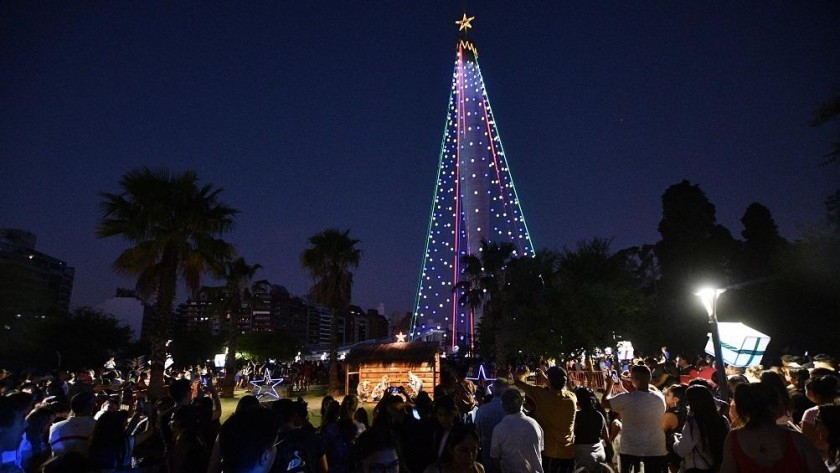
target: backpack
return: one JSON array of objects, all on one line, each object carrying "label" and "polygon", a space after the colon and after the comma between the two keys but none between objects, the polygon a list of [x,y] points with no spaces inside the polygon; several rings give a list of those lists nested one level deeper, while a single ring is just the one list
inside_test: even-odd
[{"label": "backpack", "polygon": [[316,473],[316,466],[312,458],[311,445],[307,445],[306,438],[297,429],[281,434],[283,437],[277,444],[277,451],[271,471],[273,473],[287,472],[294,473]]}]

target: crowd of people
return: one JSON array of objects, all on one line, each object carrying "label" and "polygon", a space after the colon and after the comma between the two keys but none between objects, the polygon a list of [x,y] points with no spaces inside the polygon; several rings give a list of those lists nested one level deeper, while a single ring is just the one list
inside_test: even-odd
[{"label": "crowd of people", "polygon": [[[143,395],[148,376],[142,369],[118,370],[111,359],[100,370],[71,373],[59,371],[47,376],[16,375],[0,370],[0,472],[93,472],[120,471],[182,473],[306,472],[310,473],[395,472],[425,473],[612,472],[632,473],[723,472],[837,472],[840,465],[840,406],[836,366],[828,356],[805,360],[787,355],[765,369],[727,368],[726,377],[717,375],[706,358],[668,357],[665,349],[655,357],[612,364],[603,386],[573,385],[569,370],[580,370],[581,360],[558,365],[550,361],[532,360],[490,379],[476,379],[465,364],[447,366],[433,392],[387,391],[371,410],[364,407],[356,395],[322,399],[318,426],[309,421],[309,407],[302,398],[262,402],[253,395],[242,396],[235,410],[224,422],[212,372],[205,367],[168,371],[166,397],[150,402]],[[726,382],[732,395],[722,398],[719,384]]]},{"label": "crowd of people", "polygon": [[326,383],[328,374],[328,363],[324,361],[302,360],[291,362],[279,362],[271,360],[261,364],[250,362],[244,362],[235,375],[237,388],[250,389],[251,382],[259,383],[267,380],[282,379],[282,384],[289,387],[291,391],[306,393],[311,385],[322,385]]}]

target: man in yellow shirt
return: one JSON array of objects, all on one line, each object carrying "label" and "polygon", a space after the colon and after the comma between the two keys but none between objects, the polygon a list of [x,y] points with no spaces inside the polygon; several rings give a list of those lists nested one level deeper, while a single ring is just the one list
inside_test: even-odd
[{"label": "man in yellow shirt", "polygon": [[577,400],[574,393],[566,389],[567,375],[565,370],[554,365],[544,373],[539,368],[536,372],[538,382],[547,381],[547,387],[533,385],[526,382],[527,369],[520,369],[517,373],[515,384],[531,399],[536,407],[532,416],[544,430],[545,442],[545,448],[542,454],[543,469],[545,473],[573,473],[575,465],[574,424]]}]

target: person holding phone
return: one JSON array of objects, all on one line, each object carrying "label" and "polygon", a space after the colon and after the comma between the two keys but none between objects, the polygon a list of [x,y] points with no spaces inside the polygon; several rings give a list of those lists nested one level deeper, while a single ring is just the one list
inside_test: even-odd
[{"label": "person holding phone", "polygon": [[619,450],[621,473],[639,473],[642,462],[646,473],[667,473],[668,462],[665,433],[662,428],[666,405],[664,397],[656,388],[650,386],[651,370],[645,365],[633,365],[630,370],[631,381],[636,391],[630,392],[622,392],[615,394],[612,391],[617,375],[607,378],[602,404],[605,409],[611,409],[619,413],[622,419],[622,438]]},{"label": "person holding phone", "polygon": [[136,406],[134,413],[129,419],[127,411],[105,411],[96,421],[90,440],[88,454],[89,462],[93,467],[101,469],[111,469],[128,468],[132,466],[132,459],[135,446],[143,443],[153,435],[153,423],[148,421],[148,413]]},{"label": "person holding phone", "polygon": [[540,384],[547,381],[547,387],[529,384],[526,380],[528,372],[526,367],[522,367],[516,372],[515,386],[522,389],[526,395],[532,399],[536,407],[534,418],[544,431],[544,444],[545,448],[542,454],[542,466],[546,473],[562,473],[575,471],[574,423],[577,406],[577,400],[575,394],[566,388],[567,372],[558,366],[553,366],[544,373],[537,371],[537,383]]}]

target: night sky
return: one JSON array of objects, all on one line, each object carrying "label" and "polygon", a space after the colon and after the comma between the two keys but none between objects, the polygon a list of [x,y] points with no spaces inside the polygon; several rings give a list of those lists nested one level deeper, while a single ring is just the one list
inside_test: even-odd
[{"label": "night sky", "polygon": [[[454,61],[461,2],[426,1],[148,2],[50,2],[4,1],[0,7],[0,227],[25,229],[38,234],[38,250],[63,259],[76,268],[73,305],[95,305],[135,281],[113,275],[110,265],[127,243],[95,237],[101,191],[117,192],[120,176],[138,166],[196,169],[202,181],[224,188],[223,200],[242,211],[229,239],[248,262],[264,265],[258,276],[303,295],[311,284],[298,259],[310,235],[330,227],[349,228],[365,253],[355,277],[354,302],[368,309],[384,302],[387,313],[412,310],[430,210]],[[840,183],[840,166],[818,166],[830,147],[836,127],[809,128],[814,109],[840,91],[840,2],[498,2],[469,6],[482,72],[534,245],[558,249],[592,236],[613,238],[613,250],[657,241],[663,191],[684,178],[700,185],[717,209],[718,220],[740,238],[740,219],[749,203],[758,201],[770,208],[783,236],[796,240],[823,215],[823,200]]]}]

